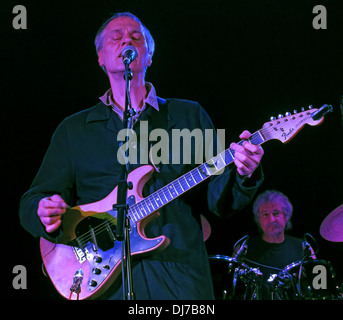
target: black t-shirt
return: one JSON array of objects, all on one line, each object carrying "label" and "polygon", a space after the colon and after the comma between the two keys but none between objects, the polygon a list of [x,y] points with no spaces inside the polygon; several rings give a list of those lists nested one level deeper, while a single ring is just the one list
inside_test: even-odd
[{"label": "black t-shirt", "polygon": [[262,277],[263,287],[264,287],[262,297],[264,299],[269,299],[270,295],[267,291],[267,282],[271,275],[280,273],[285,267],[297,262],[302,259],[303,256],[302,239],[296,238],[285,234],[285,240],[281,243],[270,243],[263,240],[261,236],[258,236],[249,240],[247,244],[248,246],[247,253],[243,262],[253,268],[259,268],[259,269],[263,275]]},{"label": "black t-shirt", "polygon": [[302,243],[303,239],[296,238],[285,234],[285,240],[281,243],[270,243],[263,240],[261,236],[258,236],[249,240],[248,243],[248,249],[245,258],[250,261],[246,261],[249,265],[253,263],[249,262],[253,261],[264,265],[272,267],[270,268],[263,267],[256,265],[264,273],[261,269],[263,268],[266,274],[278,273],[278,269],[284,269],[288,265],[301,259],[303,254]]}]

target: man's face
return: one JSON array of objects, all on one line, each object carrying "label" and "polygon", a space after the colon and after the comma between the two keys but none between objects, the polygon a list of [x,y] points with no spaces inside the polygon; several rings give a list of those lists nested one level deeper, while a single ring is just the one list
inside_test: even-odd
[{"label": "man's face", "polygon": [[136,21],[128,17],[120,17],[111,21],[106,27],[103,32],[105,33],[103,45],[102,49],[98,53],[100,66],[104,66],[108,74],[118,72],[122,73],[125,69],[121,56],[123,48],[130,45],[135,47],[138,52],[138,58],[129,65],[134,74],[143,72],[144,73],[147,66],[150,66],[151,62],[151,54],[149,54],[147,42],[144,35],[144,32],[140,24]]},{"label": "man's face", "polygon": [[276,202],[268,202],[263,204],[259,208],[259,217],[260,225],[264,233],[269,236],[276,236],[283,233],[287,222],[281,204]]}]

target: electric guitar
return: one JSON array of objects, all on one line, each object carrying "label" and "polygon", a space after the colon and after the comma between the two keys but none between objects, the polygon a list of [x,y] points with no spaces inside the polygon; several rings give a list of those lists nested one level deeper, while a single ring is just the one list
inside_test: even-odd
[{"label": "electric guitar", "polygon": [[[117,186],[106,198],[97,202],[77,206],[67,209],[63,216],[62,235],[57,244],[50,242],[43,238],[40,239],[40,249],[44,265],[51,280],[58,292],[65,298],[94,299],[100,296],[117,279],[121,272],[121,242],[116,240],[116,234],[117,212],[112,208],[117,198]],[[163,235],[155,238],[146,238],[144,231],[145,226],[159,215],[158,210],[177,197],[213,175],[234,161],[234,150],[228,148],[221,153],[197,167],[145,198],[141,197],[144,185],[152,175],[154,168],[149,165],[144,165],[131,172],[128,176],[128,181],[132,181],[132,189],[128,190],[129,215],[131,225],[130,234],[131,256],[151,254],[156,251],[164,249],[169,243],[169,239]],[[277,139],[284,143],[294,137],[302,128],[306,124],[313,126],[321,123],[324,119],[323,115],[332,110],[331,105],[325,105],[318,109],[312,109],[292,114],[286,113],[286,116],[279,115],[278,119],[272,117],[270,122],[266,122],[261,129],[252,134],[249,140],[252,144],[259,145],[271,139]],[[240,140],[239,144],[245,142]]]}]

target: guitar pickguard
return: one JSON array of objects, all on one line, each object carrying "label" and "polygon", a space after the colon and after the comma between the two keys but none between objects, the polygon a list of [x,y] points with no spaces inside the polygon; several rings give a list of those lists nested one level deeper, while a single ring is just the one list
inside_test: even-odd
[{"label": "guitar pickguard", "polygon": [[[75,254],[81,265],[88,260],[90,270],[88,279],[84,279],[87,283],[86,290],[91,293],[97,290],[119,265],[122,257],[121,252],[122,242],[116,240],[116,211],[110,210],[105,213],[97,214],[86,218],[79,223],[75,228],[76,238],[68,244],[73,247]],[[130,240],[132,255],[141,254],[150,251],[159,245],[163,240],[162,238],[150,239],[145,240],[141,230],[138,231],[136,222],[131,222],[130,235]],[[108,215],[112,216],[108,220]]]}]

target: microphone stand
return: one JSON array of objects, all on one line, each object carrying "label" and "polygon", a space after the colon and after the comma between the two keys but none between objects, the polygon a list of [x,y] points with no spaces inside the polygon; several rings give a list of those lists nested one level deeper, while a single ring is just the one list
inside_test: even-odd
[{"label": "microphone stand", "polygon": [[[117,220],[116,239],[122,242],[122,274],[123,296],[123,300],[135,300],[135,295],[133,289],[130,240],[130,220],[128,216],[128,212],[129,206],[127,202],[127,190],[132,188],[132,183],[127,181],[129,168],[128,153],[128,148],[125,152],[125,164],[122,165],[120,177],[118,184],[117,203],[113,205],[113,210],[117,210]],[[132,118],[135,112],[131,107],[130,94],[130,82],[133,76],[132,70],[128,67],[130,62],[124,60],[125,70],[124,76],[126,92],[125,99],[125,108],[123,118],[123,127],[126,128],[126,134],[125,143],[129,140],[129,135],[133,125]],[[120,147],[124,144],[121,141]]]}]

